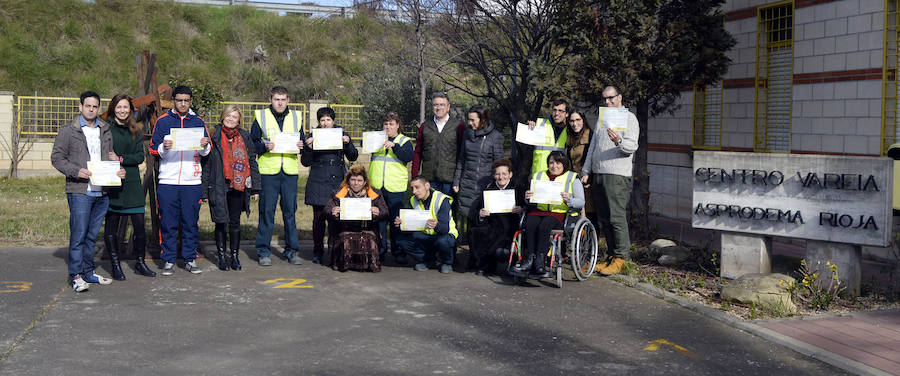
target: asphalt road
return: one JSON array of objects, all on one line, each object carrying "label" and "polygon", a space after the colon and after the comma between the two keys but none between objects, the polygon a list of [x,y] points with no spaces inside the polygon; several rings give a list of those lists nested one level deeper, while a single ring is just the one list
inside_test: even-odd
[{"label": "asphalt road", "polygon": [[[336,272],[309,262],[297,267],[278,260],[269,268],[260,268],[244,254],[244,271],[220,272],[208,260],[199,261],[204,274],[194,276],[179,268],[173,276],[148,278],[126,270],[128,280],[105,286],[92,285],[88,292],[74,294],[66,283],[65,248],[8,248],[0,250],[0,375],[155,375],[166,374],[211,375],[412,375],[435,374],[480,375],[725,375],[844,375],[841,370],[660,299],[598,277],[586,282],[567,281],[561,289],[538,283],[517,287],[499,278],[460,273],[417,272],[405,267],[386,267],[382,273]],[[108,275],[108,266],[98,258],[103,275]]]}]

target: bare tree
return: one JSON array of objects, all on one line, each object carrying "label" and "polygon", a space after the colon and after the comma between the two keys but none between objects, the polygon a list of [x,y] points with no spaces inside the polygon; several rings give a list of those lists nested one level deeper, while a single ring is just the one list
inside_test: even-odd
[{"label": "bare tree", "polygon": [[19,115],[14,112],[14,117],[10,127],[10,138],[0,133],[0,142],[10,160],[10,164],[7,178],[17,178],[18,166],[25,156],[32,148],[34,144],[34,137],[22,137],[17,126],[16,116]]}]

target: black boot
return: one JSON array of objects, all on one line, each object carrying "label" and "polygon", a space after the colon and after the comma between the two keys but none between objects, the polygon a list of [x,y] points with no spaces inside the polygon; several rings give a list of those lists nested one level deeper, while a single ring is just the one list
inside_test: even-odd
[{"label": "black boot", "polygon": [[536,255],[533,266],[534,270],[533,274],[529,275],[529,278],[541,279],[542,278],[550,278],[550,273],[546,271],[545,266],[544,267],[546,256],[544,255]]},{"label": "black boot", "polygon": [[137,261],[135,267],[136,272],[142,275],[149,277],[154,277],[158,274],[150,268],[148,266],[145,262],[146,238],[142,237],[135,237],[133,241],[134,241],[133,248]]},{"label": "black boot", "polygon": [[217,252],[217,265],[219,269],[225,271],[229,270],[228,262],[226,259],[226,234],[225,230],[224,225],[217,224],[215,227],[214,232],[215,243]]},{"label": "black boot", "polygon": [[531,253],[525,256],[523,260],[519,262],[519,264],[512,267],[511,270],[512,272],[524,275],[526,275],[530,272],[534,259],[534,255],[535,254]]},{"label": "black boot", "polygon": [[241,266],[239,258],[240,246],[240,228],[235,229],[230,229],[230,239],[231,251],[230,266],[232,270],[241,270]]},{"label": "black boot", "polygon": [[107,252],[108,252],[111,264],[111,270],[112,278],[116,280],[125,280],[126,278],[122,270],[119,258],[118,247],[119,247],[117,234],[106,234],[104,237],[105,245]]}]

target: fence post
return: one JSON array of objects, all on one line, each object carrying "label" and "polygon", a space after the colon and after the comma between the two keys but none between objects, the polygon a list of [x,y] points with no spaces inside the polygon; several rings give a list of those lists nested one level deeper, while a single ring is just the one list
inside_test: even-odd
[{"label": "fence post", "polygon": [[14,101],[14,93],[6,91],[0,91],[0,140],[3,140],[0,143],[0,163],[3,167],[4,175],[8,175],[12,167],[12,163],[17,156],[18,146],[16,142],[17,130],[13,109]]}]

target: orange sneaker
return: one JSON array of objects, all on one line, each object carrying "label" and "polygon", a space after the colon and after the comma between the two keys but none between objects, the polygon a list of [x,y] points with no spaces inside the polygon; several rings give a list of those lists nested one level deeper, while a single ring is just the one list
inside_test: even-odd
[{"label": "orange sneaker", "polygon": [[599,273],[606,276],[614,274],[620,274],[622,271],[626,262],[624,259],[618,257],[614,257],[605,265],[596,270]]}]

